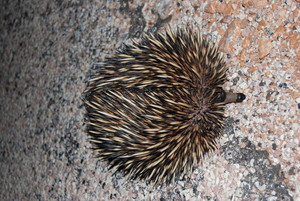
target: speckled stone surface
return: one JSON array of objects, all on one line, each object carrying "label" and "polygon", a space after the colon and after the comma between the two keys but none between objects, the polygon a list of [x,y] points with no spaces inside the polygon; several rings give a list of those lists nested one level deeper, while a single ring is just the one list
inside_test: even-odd
[{"label": "speckled stone surface", "polygon": [[[0,147],[0,200],[247,200],[300,200],[300,125],[300,0],[271,0],[173,1],[169,0],[157,1],[92,1],[71,0],[67,1],[58,0],[52,1],[23,0],[19,1],[0,1]],[[169,186],[153,187],[142,181],[131,181],[109,170],[107,164],[94,158],[84,130],[84,108],[82,107],[81,94],[85,87],[84,80],[94,62],[100,61],[106,56],[110,55],[128,39],[140,36],[143,31],[164,29],[169,24],[174,27],[189,24],[200,27],[204,35],[217,43],[222,52],[226,53],[229,67],[227,89],[244,92],[248,99],[242,104],[232,104],[227,106],[227,122],[223,137],[220,141],[220,149],[203,163]]]}]

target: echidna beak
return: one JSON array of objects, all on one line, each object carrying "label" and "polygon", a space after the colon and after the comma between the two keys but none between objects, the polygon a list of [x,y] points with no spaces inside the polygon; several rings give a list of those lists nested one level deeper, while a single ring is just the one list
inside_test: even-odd
[{"label": "echidna beak", "polygon": [[247,97],[242,93],[238,93],[226,92],[225,104],[230,103],[234,103],[241,102]]}]

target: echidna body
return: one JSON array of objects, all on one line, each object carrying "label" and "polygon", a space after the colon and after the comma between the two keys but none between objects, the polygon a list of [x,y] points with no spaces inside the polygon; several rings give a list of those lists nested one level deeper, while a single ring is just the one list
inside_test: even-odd
[{"label": "echidna body", "polygon": [[202,38],[199,30],[193,31],[190,27],[173,32],[169,29],[165,34],[146,34],[140,42],[133,41],[132,45],[127,45],[112,57],[108,58],[102,63],[96,64],[97,72],[90,78],[85,94],[85,104],[87,112],[87,130],[95,150],[100,158],[106,161],[113,167],[127,175],[159,184],[170,181],[184,173],[200,161],[208,153],[216,149],[216,141],[221,135],[224,116],[224,104],[232,102],[242,102],[245,98],[244,94],[226,93],[221,87],[225,83],[227,69],[223,57],[217,50],[214,44]]}]

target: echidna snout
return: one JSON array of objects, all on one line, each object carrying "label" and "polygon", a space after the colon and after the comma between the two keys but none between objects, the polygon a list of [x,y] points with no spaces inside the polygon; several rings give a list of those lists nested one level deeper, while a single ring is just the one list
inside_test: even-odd
[{"label": "echidna snout", "polygon": [[224,95],[226,96],[224,102],[226,103],[224,104],[231,103],[236,103],[241,102],[247,97],[242,93],[238,93],[228,92]]},{"label": "echidna snout", "polygon": [[243,93],[239,93],[227,92],[222,89],[224,88],[218,87],[215,90],[214,96],[217,97],[214,99],[214,103],[225,103],[223,104],[235,103],[242,102],[246,97]]}]

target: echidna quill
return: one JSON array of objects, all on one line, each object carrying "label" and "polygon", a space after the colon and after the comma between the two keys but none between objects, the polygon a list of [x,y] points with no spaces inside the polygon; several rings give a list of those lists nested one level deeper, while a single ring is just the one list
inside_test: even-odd
[{"label": "echidna quill", "polygon": [[199,162],[210,152],[215,150],[217,141],[222,134],[224,115],[224,107],[226,103],[241,102],[245,99],[245,94],[225,92],[222,87],[226,80],[227,67],[222,56],[218,51],[215,45],[202,37],[199,30],[195,31],[189,28],[175,30],[174,32],[168,29],[165,34],[157,33],[144,34],[140,42],[134,41],[118,52],[112,57],[108,58],[102,63],[96,64],[97,72],[90,77],[84,96],[87,113],[87,130],[92,144],[99,158],[108,162],[113,167],[134,179],[141,179],[158,184],[169,183],[187,171]]}]

